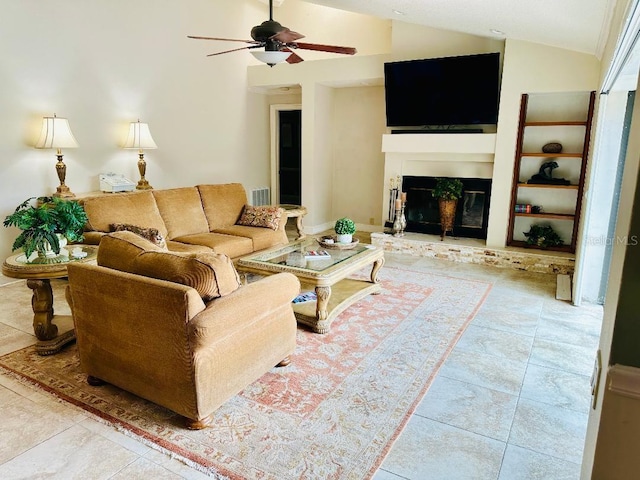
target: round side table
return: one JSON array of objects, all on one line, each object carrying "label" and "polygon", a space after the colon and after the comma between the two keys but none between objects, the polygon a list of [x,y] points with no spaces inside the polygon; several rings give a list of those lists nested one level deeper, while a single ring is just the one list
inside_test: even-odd
[{"label": "round side table", "polygon": [[302,219],[307,213],[306,207],[298,205],[288,204],[279,204],[278,206],[284,210],[287,218],[296,218],[296,227],[298,235],[297,240],[303,239],[307,235],[305,235],[303,230]]},{"label": "round side table", "polygon": [[54,324],[54,320],[61,324],[73,325],[71,317],[66,315],[54,315],[53,305],[54,301],[50,280],[67,277],[67,264],[74,262],[87,262],[96,261],[98,246],[76,245],[70,245],[68,249],[75,253],[79,247],[81,253],[87,253],[83,258],[75,257],[66,249],[62,249],[60,255],[53,257],[40,258],[33,256],[28,259],[23,253],[12,255],[5,260],[2,266],[2,273],[9,278],[27,279],[27,286],[33,291],[32,306],[34,314],[33,327],[37,338],[36,351],[41,355],[50,355],[56,353],[69,343],[75,340],[75,334],[73,328],[58,335],[58,326]]}]

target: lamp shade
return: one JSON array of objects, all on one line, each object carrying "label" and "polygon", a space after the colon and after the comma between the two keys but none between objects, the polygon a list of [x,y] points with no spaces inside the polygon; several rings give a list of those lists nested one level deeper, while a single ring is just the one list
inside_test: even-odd
[{"label": "lamp shade", "polygon": [[157,146],[152,137],[147,123],[142,123],[139,121],[135,122],[131,122],[128,136],[123,148],[128,149],[156,149]]},{"label": "lamp shade", "polygon": [[77,148],[78,144],[72,133],[67,119],[58,117],[54,115],[53,117],[43,117],[42,129],[39,137],[34,148],[45,149]]},{"label": "lamp shade", "polygon": [[270,65],[274,65],[282,62],[286,60],[290,56],[292,52],[274,51],[251,51],[255,58],[264,63]]}]

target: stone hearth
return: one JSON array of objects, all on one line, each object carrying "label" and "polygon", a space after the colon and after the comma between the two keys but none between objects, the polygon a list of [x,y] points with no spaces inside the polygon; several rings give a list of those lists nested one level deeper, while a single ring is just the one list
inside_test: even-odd
[{"label": "stone hearth", "polygon": [[439,235],[434,235],[415,233],[407,233],[402,237],[395,237],[388,233],[373,232],[371,236],[371,244],[382,247],[385,251],[423,257],[438,258],[463,263],[479,264],[541,273],[560,274],[570,274],[574,273],[575,259],[574,255],[561,252],[549,252],[510,247],[500,248],[490,248],[485,246],[484,240],[464,238],[459,239],[447,237],[441,242]]}]

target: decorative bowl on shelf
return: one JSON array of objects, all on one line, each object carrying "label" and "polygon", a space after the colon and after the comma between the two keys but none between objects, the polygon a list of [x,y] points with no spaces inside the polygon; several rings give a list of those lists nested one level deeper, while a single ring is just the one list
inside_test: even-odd
[{"label": "decorative bowl on shelf", "polygon": [[551,142],[546,144],[542,147],[542,148],[543,153],[560,153],[562,150],[562,144],[561,144],[557,142]]},{"label": "decorative bowl on shelf", "polygon": [[317,239],[318,243],[324,248],[344,250],[350,249],[355,247],[359,243],[359,239],[355,239],[350,243],[341,243],[337,242],[336,236],[327,235],[329,236],[323,236]]}]

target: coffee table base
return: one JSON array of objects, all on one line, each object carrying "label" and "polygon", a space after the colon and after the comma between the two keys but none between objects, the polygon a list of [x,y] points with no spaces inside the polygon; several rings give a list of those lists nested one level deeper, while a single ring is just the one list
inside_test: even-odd
[{"label": "coffee table base", "polygon": [[35,344],[35,349],[38,354],[43,356],[52,355],[59,352],[63,348],[68,344],[74,342],[76,339],[74,330],[70,330],[58,336],[51,340],[40,340]]},{"label": "coffee table base", "polygon": [[[329,287],[314,287],[320,303],[325,303],[321,300],[327,293],[327,288],[329,295],[326,304],[326,309],[318,311],[318,302],[309,302],[293,304],[293,308],[297,321],[312,328],[315,333],[324,334],[329,332],[331,324],[339,314],[343,312],[350,305],[370,294],[376,294],[380,292],[381,288],[380,284],[366,281],[351,279],[344,279]],[[314,290],[313,286],[308,284],[302,283],[302,291]]]}]

